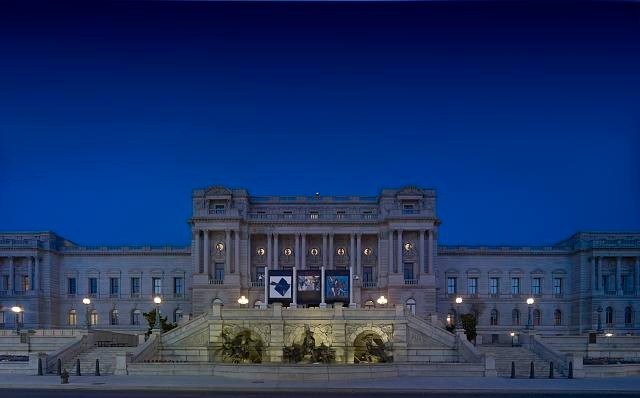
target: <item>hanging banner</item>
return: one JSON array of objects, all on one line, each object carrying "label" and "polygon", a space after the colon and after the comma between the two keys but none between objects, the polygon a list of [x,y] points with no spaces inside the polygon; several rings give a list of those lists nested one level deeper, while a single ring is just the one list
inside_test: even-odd
[{"label": "hanging banner", "polygon": [[269,295],[268,302],[271,303],[278,302],[287,304],[292,302],[293,276],[291,270],[269,270],[268,274],[269,276],[269,290],[268,288]]},{"label": "hanging banner", "polygon": [[340,302],[349,303],[350,291],[350,279],[348,270],[325,270],[325,302],[328,303]]},{"label": "hanging banner", "polygon": [[321,289],[322,285],[321,278],[321,270],[301,270],[297,272],[297,304],[315,305],[319,305],[321,301]]}]

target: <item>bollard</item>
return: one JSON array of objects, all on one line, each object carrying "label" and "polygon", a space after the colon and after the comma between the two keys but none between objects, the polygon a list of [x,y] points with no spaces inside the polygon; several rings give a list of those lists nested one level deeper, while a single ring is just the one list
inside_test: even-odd
[{"label": "bollard", "polygon": [[43,371],[42,358],[38,358],[38,376],[43,376]]},{"label": "bollard", "polygon": [[551,360],[549,368],[549,379],[553,379],[554,377],[554,372],[553,363]]},{"label": "bollard", "polygon": [[515,377],[516,379],[515,363],[513,360],[511,363],[511,374],[510,378],[514,379]]},{"label": "bollard", "polygon": [[573,361],[571,361],[569,362],[568,377],[569,379],[573,379]]},{"label": "bollard", "polygon": [[65,368],[61,373],[60,378],[61,376],[61,384],[68,384],[69,382],[69,374],[67,370]]},{"label": "bollard", "polygon": [[530,368],[530,373],[529,377],[530,379],[534,379],[535,378],[534,371],[534,363],[535,362],[531,361]]},{"label": "bollard", "polygon": [[57,363],[57,375],[61,375],[62,373],[62,363],[60,358],[58,358]]},{"label": "bollard", "polygon": [[80,362],[79,357],[76,362],[76,376],[81,376]]},{"label": "bollard", "polygon": [[100,369],[99,360],[97,357],[96,359],[95,372],[95,376],[100,376]]}]

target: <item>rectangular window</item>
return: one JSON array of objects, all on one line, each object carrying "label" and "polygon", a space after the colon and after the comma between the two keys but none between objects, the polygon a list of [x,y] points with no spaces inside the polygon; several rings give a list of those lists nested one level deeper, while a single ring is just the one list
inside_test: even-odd
[{"label": "rectangular window", "polygon": [[541,294],[541,278],[533,278],[532,280],[532,284],[531,289],[532,295],[536,296],[540,296]]},{"label": "rectangular window", "polygon": [[88,279],[88,290],[89,295],[96,296],[98,293],[98,282],[97,278],[93,277],[92,277]]},{"label": "rectangular window", "polygon": [[284,211],[283,213],[284,219],[291,219],[293,218],[293,214],[292,211]]},{"label": "rectangular window", "polygon": [[623,291],[626,295],[633,292],[633,281],[630,275],[622,275],[621,278],[622,285]]},{"label": "rectangular window", "polygon": [[109,289],[110,295],[111,297],[115,297],[119,295],[119,278],[115,278],[114,277],[110,278],[110,291]]},{"label": "rectangular window", "polygon": [[131,287],[130,289],[131,297],[139,297],[140,293],[140,277],[131,277]]},{"label": "rectangular window", "polygon": [[518,277],[515,277],[511,278],[511,293],[514,295],[519,295],[520,293],[520,278]]},{"label": "rectangular window", "polygon": [[553,289],[554,295],[558,297],[562,295],[563,294],[562,283],[562,279],[560,278],[553,278]]},{"label": "rectangular window", "polygon": [[260,266],[255,268],[255,277],[254,281],[257,282],[262,282],[264,283],[265,268],[264,266]]},{"label": "rectangular window", "polygon": [[369,266],[364,266],[363,269],[363,282],[369,282],[367,283],[373,282],[373,267]]},{"label": "rectangular window", "polygon": [[156,295],[161,295],[162,293],[162,278],[156,277],[154,277],[153,279],[152,277],[153,294]]},{"label": "rectangular window", "polygon": [[371,211],[364,211],[363,214],[363,219],[373,219],[373,212]]},{"label": "rectangular window", "polygon": [[21,282],[22,291],[28,291],[30,283],[29,282],[29,276],[27,275],[23,275],[22,278]]},{"label": "rectangular window", "polygon": [[184,294],[184,278],[182,277],[175,277],[174,280],[174,296],[177,297],[182,297]]},{"label": "rectangular window", "polygon": [[2,290],[7,291],[9,290],[9,275],[3,275],[2,282]]},{"label": "rectangular window", "polygon": [[264,211],[258,211],[257,213],[257,217],[258,219],[262,219],[266,218],[266,212]]},{"label": "rectangular window", "polygon": [[602,286],[605,291],[605,292],[612,293],[614,290],[611,285],[611,279],[609,275],[602,275]]},{"label": "rectangular window", "polygon": [[216,263],[214,269],[214,279],[217,281],[222,281],[224,280],[225,272],[224,263]]},{"label": "rectangular window", "polygon": [[489,294],[492,296],[498,296],[499,294],[499,278],[497,277],[491,277],[489,281]]},{"label": "rectangular window", "polygon": [[313,211],[309,213],[310,215],[310,219],[314,220],[318,220],[319,216],[319,213],[315,211]]},{"label": "rectangular window", "polygon": [[414,278],[414,264],[412,263],[404,263],[404,279],[407,280],[413,280]]},{"label": "rectangular window", "polygon": [[468,279],[468,294],[471,295],[477,295],[477,286],[478,278],[473,277]]},{"label": "rectangular window", "polygon": [[403,214],[414,214],[414,206],[411,204],[407,204],[403,205]]},{"label": "rectangular window", "polygon": [[225,212],[225,205],[223,204],[216,204],[214,208],[214,213],[217,214],[224,214]]},{"label": "rectangular window", "polygon": [[68,288],[67,293],[70,295],[76,295],[77,291],[77,285],[75,276],[70,278],[68,278]]},{"label": "rectangular window", "polygon": [[340,220],[340,219],[344,219],[345,217],[345,211],[337,211],[336,214],[336,218]]},{"label": "rectangular window", "polygon": [[457,290],[457,278],[455,277],[448,277],[447,280],[447,294],[450,295],[456,294]]}]

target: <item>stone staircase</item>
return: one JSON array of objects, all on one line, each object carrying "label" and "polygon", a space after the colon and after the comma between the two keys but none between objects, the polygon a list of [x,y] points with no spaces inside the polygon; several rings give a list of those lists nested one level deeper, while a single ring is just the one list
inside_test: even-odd
[{"label": "stone staircase", "polygon": [[[516,378],[528,378],[530,374],[530,362],[534,361],[534,372],[535,378],[548,378],[549,374],[549,361],[543,359],[525,347],[521,346],[484,345],[476,347],[482,353],[492,353],[495,357],[497,373],[499,377],[510,377],[511,373],[511,361],[515,362]],[[554,364],[554,377],[564,377],[560,372],[557,364]]]},{"label": "stone staircase", "polygon": [[113,374],[115,369],[115,356],[120,353],[133,352],[136,347],[99,347],[95,346],[90,349],[81,353],[70,361],[63,364],[63,369],[66,369],[71,375],[75,375],[76,369],[76,360],[80,358],[81,375],[94,375],[96,367],[95,368],[96,359],[99,359],[100,365],[100,375]]}]

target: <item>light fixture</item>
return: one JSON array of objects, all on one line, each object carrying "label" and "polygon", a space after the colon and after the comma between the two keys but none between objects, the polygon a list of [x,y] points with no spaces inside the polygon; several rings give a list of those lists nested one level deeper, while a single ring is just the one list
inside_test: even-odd
[{"label": "light fixture", "polygon": [[161,304],[162,300],[160,296],[155,296],[153,299],[154,303],[157,304]]},{"label": "light fixture", "polygon": [[261,256],[264,256],[266,252],[264,248],[258,248],[257,250],[257,254]]},{"label": "light fixture", "polygon": [[319,254],[319,249],[317,248],[312,248],[310,251],[311,255],[316,256]]},{"label": "light fixture", "polygon": [[11,311],[17,314],[21,312],[22,312],[22,308],[18,306],[13,306],[12,308],[11,306]]},{"label": "light fixture", "polygon": [[91,301],[88,297],[84,297],[86,298],[83,298],[82,303],[86,305],[88,305],[92,302]]},{"label": "light fixture", "polygon": [[607,332],[605,335],[605,337],[611,337],[614,335],[610,332]]},{"label": "light fixture", "polygon": [[534,304],[535,301],[534,298],[530,297],[526,300],[526,302],[529,306],[530,305]]},{"label": "light fixture", "polygon": [[244,305],[248,304],[249,300],[243,295],[237,300],[240,305]]},{"label": "light fixture", "polygon": [[215,247],[216,247],[216,249],[220,252],[222,252],[223,251],[225,247],[223,243],[222,242],[218,242]]},{"label": "light fixture", "polygon": [[459,296],[458,298],[457,296],[455,300],[456,304],[462,304],[463,300],[463,298]]},{"label": "light fixture", "polygon": [[406,251],[410,251],[413,247],[411,243],[410,242],[406,242],[404,245],[404,247]]},{"label": "light fixture", "polygon": [[291,256],[293,252],[291,248],[285,248],[284,253],[287,256]]},{"label": "light fixture", "polygon": [[515,335],[515,332],[511,332],[510,335],[512,337],[516,336]]},{"label": "light fixture", "polygon": [[388,301],[386,297],[383,295],[377,299],[377,303],[381,305],[386,305]]},{"label": "light fixture", "polygon": [[368,248],[365,248],[363,252],[364,255],[367,256],[371,255],[372,253],[372,249]]},{"label": "light fixture", "polygon": [[342,247],[337,249],[337,254],[341,256],[345,255],[346,252],[344,248],[343,249]]}]

